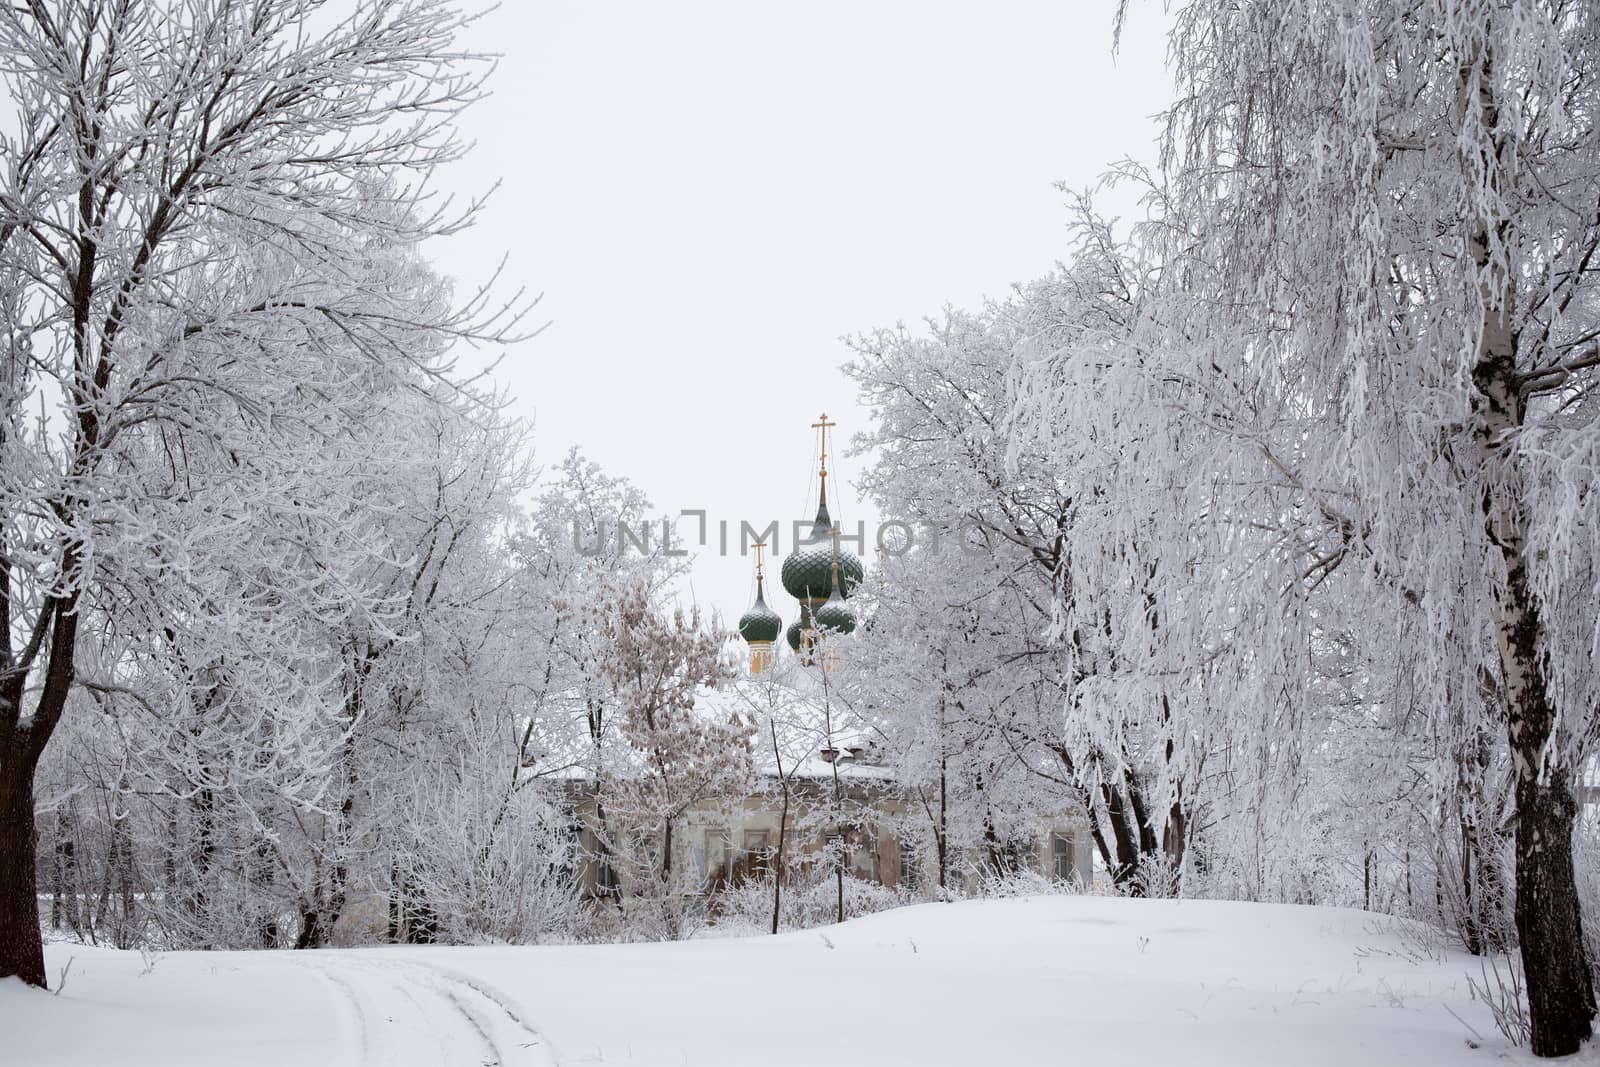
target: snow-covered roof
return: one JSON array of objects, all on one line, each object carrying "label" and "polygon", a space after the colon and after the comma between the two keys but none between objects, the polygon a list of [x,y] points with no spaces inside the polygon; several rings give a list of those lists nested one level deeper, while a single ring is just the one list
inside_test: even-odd
[{"label": "snow-covered roof", "polygon": [[[836,772],[840,780],[894,782],[894,771],[880,762],[870,742],[842,709],[828,705],[828,693],[809,670],[795,670],[778,679],[767,677],[742,677],[719,687],[702,687],[696,694],[695,707],[706,714],[741,717],[756,726],[751,748],[756,775],[770,780],[779,777],[780,756],[783,776],[792,779],[831,780]],[[537,754],[522,770],[524,777],[563,781],[589,781],[595,776],[586,751]]]}]

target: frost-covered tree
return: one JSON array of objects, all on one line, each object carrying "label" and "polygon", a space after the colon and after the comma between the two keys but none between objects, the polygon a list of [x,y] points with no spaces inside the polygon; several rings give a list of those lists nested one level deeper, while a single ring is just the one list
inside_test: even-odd
[{"label": "frost-covered tree", "polygon": [[[306,676],[299,634],[267,608],[276,599],[339,599],[341,574],[309,578],[295,540],[337,545],[342,501],[319,486],[281,480],[295,465],[298,400],[310,398],[356,404],[375,377],[447,389],[443,338],[500,336],[507,324],[481,302],[422,296],[404,275],[407,248],[462,221],[422,212],[421,178],[457,152],[450,122],[476,92],[478,72],[451,44],[464,18],[432,0],[381,0],[340,17],[310,0],[214,0],[177,6],[130,0],[89,0],[65,5],[19,4],[0,12],[0,63],[14,105],[0,182],[0,314],[7,368],[0,397],[0,666],[0,972],[40,986],[45,980],[34,906],[34,773],[90,662],[111,663],[100,626],[126,591],[160,573],[162,601],[150,609],[144,653],[165,656],[182,700],[153,707],[202,710],[239,692],[271,700]],[[228,539],[227,509],[284,508],[266,555],[249,560]],[[236,759],[278,759],[300,741],[293,730],[240,745]],[[171,520],[223,500],[215,521],[178,521],[186,539],[173,540]],[[192,463],[232,477],[207,485],[188,476]],[[163,620],[177,620],[188,639],[161,644]]]},{"label": "frost-covered tree", "polygon": [[[866,595],[872,618],[857,634],[848,661],[835,674],[851,715],[850,727],[870,738],[889,760],[917,818],[905,827],[910,842],[926,842],[929,891],[941,899],[956,891],[966,875],[977,881],[1016,874],[1041,813],[1081,804],[1086,814],[1095,811],[1079,784],[1067,776],[1058,752],[1064,735],[1061,694],[1049,675],[1044,645],[1026,630],[1045,621],[1028,613],[987,567],[965,571],[950,557],[915,554],[899,560],[880,560],[880,588]],[[1101,857],[1115,871],[1114,853]]]},{"label": "frost-covered tree", "polygon": [[[943,695],[927,713],[940,729],[984,738],[985,761],[966,772],[975,789],[994,789],[1012,764],[1027,769],[1040,789],[1068,788],[1088,813],[1102,859],[1120,885],[1163,893],[1174,887],[1155,870],[1181,869],[1207,739],[1197,717],[1180,726],[1172,703],[1188,692],[1157,659],[1169,653],[1145,532],[1133,525],[1129,487],[1159,510],[1166,487],[1143,479],[1139,438],[1155,434],[1118,397],[1103,358],[1074,365],[1074,403],[1094,413],[1071,441],[1017,430],[1013,401],[1019,375],[1035,361],[1066,349],[1096,351],[1128,333],[1142,279],[1137,261],[1120,249],[1101,220],[1085,217],[1081,251],[1068,268],[974,312],[949,310],[920,337],[900,328],[859,339],[851,371],[879,418],[862,440],[878,458],[866,479],[883,512],[912,523],[918,547],[890,572],[904,604],[884,614],[884,638],[897,620],[911,631],[897,639],[905,657],[945,680]],[[981,749],[948,736],[933,747],[971,753]],[[938,650],[942,660],[927,665],[925,650]]]},{"label": "frost-covered tree", "polygon": [[607,765],[607,794],[612,821],[606,826],[611,854],[627,884],[628,905],[643,922],[659,921],[659,931],[673,937],[681,932],[685,872],[675,861],[684,848],[676,836],[684,817],[694,806],[746,795],[751,787],[753,726],[741,709],[697,700],[699,694],[732,681],[733,673],[720,635],[703,628],[698,612],[665,614],[655,606],[646,588],[634,586],[606,611],[601,623],[608,647],[601,676],[610,687],[619,718],[618,735],[622,744]]},{"label": "frost-covered tree", "polygon": [[[1533,1049],[1542,1056],[1571,1053],[1588,1034],[1595,1006],[1573,874],[1574,783],[1596,725],[1594,580],[1598,521],[1589,473],[1598,440],[1595,404],[1600,178],[1600,28],[1592,5],[1534,1],[1241,6],[1200,0],[1180,12],[1172,41],[1181,98],[1169,117],[1163,199],[1153,238],[1165,292],[1146,342],[1185,350],[1178,369],[1224,399],[1215,421],[1235,441],[1250,440],[1271,419],[1318,422],[1327,445],[1262,455],[1325,519],[1308,571],[1358,570],[1374,604],[1416,619],[1405,651],[1434,681],[1423,712],[1445,722],[1487,709],[1505,731],[1514,808],[1516,928],[1527,973]],[[1277,647],[1306,646],[1316,619],[1307,609]]]},{"label": "frost-covered tree", "polygon": [[882,564],[872,621],[860,635],[861,707],[870,709],[909,781],[920,782],[935,842],[960,840],[1000,857],[1004,835],[985,814],[1028,794],[1014,770],[1081,803],[1105,867],[1121,889],[1380,906],[1450,925],[1475,952],[1504,942],[1507,899],[1501,779],[1507,761],[1486,727],[1497,683],[1483,672],[1440,694],[1410,651],[1420,614],[1391,618],[1383,592],[1345,562],[1346,534],[1361,506],[1348,477],[1306,488],[1306,458],[1332,453],[1339,427],[1287,388],[1240,390],[1214,367],[1214,353],[1182,343],[1190,289],[1167,283],[1149,244],[1130,244],[1078,199],[1071,258],[1059,271],[975,312],[949,311],[922,335],[890,330],[863,341],[853,370],[879,415],[868,478],[884,512],[912,519],[919,548]]},{"label": "frost-covered tree", "polygon": [[525,689],[521,690],[517,761],[524,770],[517,788],[565,789],[567,807],[587,806],[595,821],[597,855],[579,855],[576,862],[596,864],[613,874],[624,860],[613,855],[609,791],[615,762],[626,747],[620,728],[624,716],[614,688],[603,673],[612,647],[606,624],[627,589],[645,589],[653,601],[684,562],[658,540],[649,540],[645,550],[617,535],[619,525],[634,531],[657,526],[645,495],[624,478],[611,475],[573,449],[553,468],[526,520],[507,542],[516,564],[517,628]]},{"label": "frost-covered tree", "polygon": [[[568,926],[575,917],[565,796],[522,766],[530,730],[542,715],[540,664],[529,662],[526,642],[550,591],[529,581],[504,537],[520,473],[521,434],[491,418],[483,405],[444,404],[404,391],[386,400],[368,393],[365,420],[303,459],[299,477],[344,503],[348,534],[303,538],[301,557],[277,561],[274,589],[288,589],[297,564],[338,572],[347,596],[307,612],[297,599],[271,601],[272,617],[302,642],[293,668],[303,687],[297,703],[250,698],[255,689],[231,683],[237,654],[205,669],[209,683],[186,715],[141,716],[138,707],[185,699],[194,688],[162,655],[123,659],[116,689],[86,680],[96,697],[54,745],[41,782],[41,804],[66,803],[85,786],[65,771],[93,766],[95,805],[122,809],[132,842],[138,901],[104,916],[164,944],[227,947],[324,944],[337,932],[344,940],[523,940]],[[118,841],[106,828],[74,840],[84,864],[108,863]],[[265,736],[276,759],[264,759],[252,742]],[[47,824],[46,847],[61,847]]]},{"label": "frost-covered tree", "polygon": [[611,689],[602,676],[608,641],[601,624],[611,606],[631,587],[642,587],[654,598],[683,567],[683,557],[669,554],[663,541],[649,539],[644,550],[616,534],[620,526],[636,532],[658,526],[645,495],[625,478],[608,474],[574,447],[552,471],[525,524],[508,542],[520,563],[518,582],[524,588],[526,648],[530,669],[537,680],[533,696],[535,709],[523,747],[523,756],[537,759],[543,771],[583,766],[597,783],[604,751],[614,738],[615,719],[610,706]]},{"label": "frost-covered tree", "polygon": [[763,769],[768,798],[777,804],[777,836],[768,866],[771,882],[770,933],[778,934],[785,906],[785,892],[791,868],[795,868],[799,843],[792,838],[794,816],[799,808],[797,770],[827,742],[818,732],[805,695],[803,672],[805,668],[795,656],[773,658],[761,671],[735,679],[729,684],[736,706],[754,726],[752,764]]},{"label": "frost-covered tree", "polygon": [[[295,862],[285,865],[296,883],[300,948],[325,943],[349,898],[354,865],[370,868],[372,858],[388,855],[394,907],[404,912],[402,885],[449,882],[450,871],[434,870],[415,853],[419,835],[388,809],[411,783],[450,771],[462,760],[452,741],[484,739],[462,736],[463,722],[511,705],[506,667],[496,660],[510,653],[503,638],[510,625],[509,605],[498,595],[510,572],[497,547],[514,495],[520,489],[521,435],[479,413],[430,400],[407,403],[405,394],[393,401],[395,430],[386,453],[369,454],[348,497],[360,509],[363,558],[339,568],[350,586],[359,591],[351,611],[321,620],[315,631],[328,645],[338,669],[331,696],[335,734],[321,814],[306,813],[294,821]],[[502,771],[513,763],[514,732],[504,723]]]}]

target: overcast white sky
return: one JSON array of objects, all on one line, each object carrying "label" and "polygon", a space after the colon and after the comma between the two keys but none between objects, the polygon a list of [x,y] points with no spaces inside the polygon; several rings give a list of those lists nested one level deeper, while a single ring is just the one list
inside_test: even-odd
[{"label": "overcast white sky", "polygon": [[[736,554],[738,522],[784,521],[808,516],[815,417],[825,410],[848,435],[868,420],[838,366],[849,357],[840,337],[934,314],[946,303],[968,306],[1046,271],[1065,253],[1065,214],[1054,181],[1087,187],[1119,156],[1154,157],[1155,116],[1170,100],[1159,4],[1136,5],[1118,57],[1112,58],[1111,2],[868,0],[777,5],[748,0],[605,3],[594,0],[512,0],[485,18],[467,44],[503,55],[489,98],[465,122],[476,149],[447,179],[463,195],[503,182],[475,231],[431,250],[440,267],[464,281],[481,278],[508,252],[507,280],[545,294],[539,313],[550,329],[512,352],[498,374],[535,426],[539,459],[551,465],[572,445],[643,488],[661,513],[706,509],[714,542],[696,561],[687,595],[732,621],[749,605],[752,563]],[[873,517],[848,480],[861,461],[845,458],[830,495],[846,525]],[[717,558],[714,523],[729,520],[735,554]],[[789,620],[795,605],[780,591],[768,601]]]}]

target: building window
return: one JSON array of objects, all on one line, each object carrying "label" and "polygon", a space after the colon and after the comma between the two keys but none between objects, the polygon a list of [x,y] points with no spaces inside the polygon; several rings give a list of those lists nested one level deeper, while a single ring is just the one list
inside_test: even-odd
[{"label": "building window", "polygon": [[909,834],[900,834],[897,840],[900,858],[900,874],[899,881],[901,886],[913,890],[921,888],[921,855],[917,840]]},{"label": "building window", "polygon": [[743,836],[741,862],[746,876],[755,879],[763,878],[771,872],[772,860],[769,830],[745,830]]},{"label": "building window", "polygon": [[1073,841],[1070,835],[1058,832],[1051,835],[1051,849],[1052,875],[1056,880],[1070,882],[1078,876],[1073,863]]},{"label": "building window", "polygon": [[726,829],[706,829],[704,837],[704,847],[698,866],[701,882],[708,892],[713,892],[730,883],[735,858],[731,845],[731,833]]}]

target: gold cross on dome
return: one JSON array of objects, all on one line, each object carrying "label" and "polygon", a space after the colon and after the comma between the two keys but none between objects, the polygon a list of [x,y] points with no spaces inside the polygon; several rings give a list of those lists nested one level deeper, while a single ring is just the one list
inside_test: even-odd
[{"label": "gold cross on dome", "polygon": [[826,471],[826,446],[828,429],[838,426],[836,422],[831,422],[823,412],[818,423],[812,424],[812,428],[818,428],[821,432],[821,449],[820,453],[821,463],[821,472],[825,477]]}]

